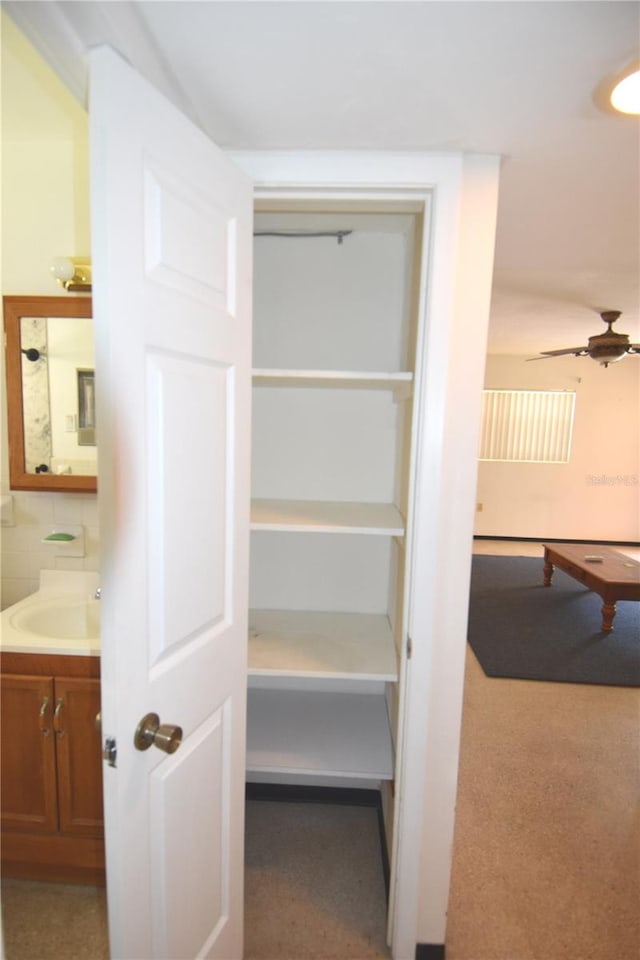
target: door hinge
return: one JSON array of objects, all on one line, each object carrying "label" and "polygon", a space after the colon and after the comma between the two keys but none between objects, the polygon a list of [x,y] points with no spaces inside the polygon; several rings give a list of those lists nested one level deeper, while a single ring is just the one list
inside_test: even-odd
[{"label": "door hinge", "polygon": [[407,634],[407,643],[406,647],[407,659],[411,659],[413,646],[411,637]]},{"label": "door hinge", "polygon": [[105,737],[102,755],[107,764],[112,767],[116,767],[117,748],[116,739],[113,737]]}]

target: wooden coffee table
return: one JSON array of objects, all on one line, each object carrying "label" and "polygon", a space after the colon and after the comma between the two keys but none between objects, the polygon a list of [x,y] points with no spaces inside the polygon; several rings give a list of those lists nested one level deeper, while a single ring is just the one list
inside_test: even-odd
[{"label": "wooden coffee table", "polygon": [[606,633],[612,632],[617,600],[631,600],[640,601],[640,563],[611,548],[593,544],[555,543],[557,544],[544,544],[544,587],[550,587],[555,566],[601,596],[603,600],[602,613],[602,631]]}]

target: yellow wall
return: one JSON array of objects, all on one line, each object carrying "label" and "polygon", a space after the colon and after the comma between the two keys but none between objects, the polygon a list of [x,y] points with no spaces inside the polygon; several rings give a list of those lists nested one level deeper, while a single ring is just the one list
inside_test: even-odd
[{"label": "yellow wall", "polygon": [[[2,294],[69,296],[50,275],[49,266],[53,256],[81,256],[90,254],[90,232],[88,166],[88,116],[5,13],[1,11],[1,108],[2,155],[1,188],[2,222],[1,284]],[[40,569],[66,565],[76,569],[97,570],[99,563],[99,535],[95,495],[24,493],[13,493],[15,525],[2,528],[1,573],[1,604],[3,608],[37,589]],[[54,521],[84,524],[87,555],[80,559],[59,559],[51,551],[43,552],[41,538]],[[0,356],[2,469],[0,475],[2,494],[9,494],[6,401],[4,382],[4,351]]]},{"label": "yellow wall", "polygon": [[1,27],[2,68],[2,294],[35,294],[68,296],[49,274],[49,265],[53,255],[80,256],[90,253],[90,229],[88,173],[88,115],[6,15],[2,12]]}]

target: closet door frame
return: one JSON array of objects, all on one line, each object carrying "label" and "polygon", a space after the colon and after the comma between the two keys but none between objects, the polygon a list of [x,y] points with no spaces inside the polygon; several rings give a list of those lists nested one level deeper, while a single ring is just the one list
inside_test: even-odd
[{"label": "closet door frame", "polygon": [[[413,517],[407,528],[407,633],[400,678],[401,702],[395,790],[396,807],[389,916],[389,940],[395,960],[413,960],[416,943],[444,944],[453,834],[477,468],[476,464],[493,261],[500,157],[490,155],[354,152],[266,152],[242,151],[229,154],[253,180],[260,209],[295,201],[320,208],[324,202],[352,210],[354,203],[391,212],[394,208],[424,210],[424,234],[420,274],[410,503]],[[405,652],[411,636],[411,658]]]}]

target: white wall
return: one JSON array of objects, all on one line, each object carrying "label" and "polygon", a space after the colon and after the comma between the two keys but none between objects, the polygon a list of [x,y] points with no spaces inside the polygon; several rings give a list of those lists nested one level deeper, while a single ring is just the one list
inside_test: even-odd
[{"label": "white wall", "polygon": [[[456,234],[451,253],[454,272],[448,292],[450,305],[436,304],[431,320],[433,343],[426,356],[427,381],[441,381],[427,389],[427,408],[421,411],[420,470],[422,490],[417,491],[416,554],[412,575],[414,585],[410,629],[414,644],[414,662],[420,638],[421,659],[413,664],[412,684],[420,684],[420,674],[426,673],[426,713],[422,741],[409,751],[408,763],[415,762],[420,750],[425,758],[419,871],[417,943],[443,944],[445,939],[454,828],[465,663],[474,502],[476,483],[475,458],[479,437],[482,382],[488,330],[498,193],[499,169],[497,157],[468,156],[464,157]],[[439,285],[440,252],[435,248],[432,286]]]},{"label": "white wall", "polygon": [[477,501],[483,504],[482,512],[476,512],[475,534],[493,537],[547,538],[623,542],[640,540],[640,358],[628,357],[606,369],[588,358],[562,357],[528,363],[524,357],[490,356],[486,364],[485,388],[576,390],[576,406],[571,462],[564,464],[546,464],[483,462],[478,463]]},{"label": "white wall", "polygon": [[[49,264],[54,255],[79,256],[89,253],[88,135],[87,115],[3,12],[1,16],[2,72],[2,294],[68,296],[49,274]],[[2,528],[1,579],[3,608],[37,589],[40,568],[98,569],[99,545],[95,496],[30,493],[15,493],[14,498],[15,526]],[[75,560],[55,557],[55,549],[39,543],[43,532],[48,532],[52,523],[61,521],[86,524],[87,557]],[[9,493],[4,347],[0,358],[2,405],[1,425],[2,459],[0,482],[3,495]]]}]

